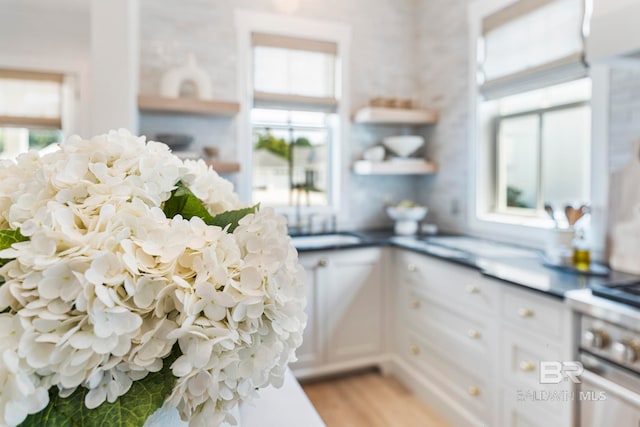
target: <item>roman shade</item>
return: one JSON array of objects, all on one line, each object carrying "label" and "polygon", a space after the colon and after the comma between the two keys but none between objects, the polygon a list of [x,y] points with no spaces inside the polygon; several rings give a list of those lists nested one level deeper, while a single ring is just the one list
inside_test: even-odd
[{"label": "roman shade", "polygon": [[336,112],[338,105],[336,94],[337,44],[329,41],[298,38],[275,34],[252,33],[253,67],[253,107],[258,108],[271,108],[291,110],[305,110],[329,112]]},{"label": "roman shade", "polygon": [[482,36],[479,42],[479,67],[478,80],[480,91],[486,99],[490,99],[565,82],[586,76],[588,71],[585,61],[585,39],[588,34],[590,11],[588,0],[520,0],[484,18],[482,22]]},{"label": "roman shade", "polygon": [[62,87],[64,79],[64,74],[4,69],[0,69],[0,126],[35,128],[62,129]]}]

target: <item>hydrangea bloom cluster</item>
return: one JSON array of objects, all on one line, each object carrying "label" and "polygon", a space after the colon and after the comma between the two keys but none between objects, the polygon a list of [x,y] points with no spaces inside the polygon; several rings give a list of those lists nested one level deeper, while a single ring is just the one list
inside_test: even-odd
[{"label": "hydrangea bloom cluster", "polygon": [[295,357],[306,321],[304,274],[288,237],[285,220],[267,208],[245,216],[234,230],[208,225],[200,218],[167,217],[161,208],[180,182],[200,199],[211,215],[244,207],[229,184],[201,161],[180,161],[163,143],[149,142],[122,130],[88,140],[72,137],[56,151],[42,156],[34,151],[0,165],[0,229],[18,230],[29,239],[0,252],[0,258],[11,259],[0,270],[5,282],[0,288],[0,424],[15,425],[44,408],[49,401],[48,390],[56,386],[61,396],[68,396],[81,386],[89,390],[84,403],[90,409],[127,393],[133,382],[162,369],[163,359],[179,347],[180,355],[170,367],[177,382],[165,405],[177,407],[182,419],[194,426],[209,426],[232,420],[228,413],[241,399],[250,398],[258,387],[281,384],[286,364]]}]

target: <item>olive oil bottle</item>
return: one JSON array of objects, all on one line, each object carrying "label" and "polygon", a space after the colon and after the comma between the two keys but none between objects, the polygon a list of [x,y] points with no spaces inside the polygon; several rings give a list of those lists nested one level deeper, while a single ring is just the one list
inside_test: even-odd
[{"label": "olive oil bottle", "polygon": [[575,268],[579,270],[589,270],[591,263],[591,254],[588,242],[586,238],[584,230],[576,230],[576,234],[575,238],[573,242],[573,255],[572,260]]}]

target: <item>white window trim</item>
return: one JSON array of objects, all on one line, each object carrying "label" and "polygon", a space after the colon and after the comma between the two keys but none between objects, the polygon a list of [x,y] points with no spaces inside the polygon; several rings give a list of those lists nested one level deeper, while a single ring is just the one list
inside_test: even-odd
[{"label": "white window trim", "polygon": [[[486,155],[479,150],[481,142],[479,138],[481,131],[477,115],[479,97],[476,80],[477,72],[477,42],[482,30],[482,18],[514,2],[514,0],[476,0],[469,6],[468,13],[469,37],[469,71],[468,76],[469,98],[469,123],[470,129],[468,143],[468,187],[467,234],[542,249],[548,240],[548,232],[552,227],[552,222],[543,219],[511,216],[489,213],[482,206],[488,197],[486,184],[483,180],[487,172],[488,162]],[[606,65],[592,64],[590,70],[590,76],[592,80],[591,180],[592,236],[592,250],[596,259],[601,259],[604,252],[606,236],[606,219],[608,188],[608,155],[609,69]]]},{"label": "white window trim", "polygon": [[[252,88],[251,33],[273,33],[293,37],[322,40],[334,42],[338,45],[337,59],[340,63],[340,97],[337,112],[340,120],[339,143],[333,145],[330,158],[332,175],[332,182],[330,207],[302,207],[305,216],[312,213],[331,214],[339,214],[338,221],[343,222],[347,220],[348,193],[348,146],[350,127],[349,77],[350,73],[349,65],[351,33],[350,26],[339,23],[238,9],[235,13],[238,58],[237,65],[238,96],[240,107],[237,121],[238,149],[238,157],[243,161],[243,168],[238,177],[238,193],[243,200],[251,200],[252,171],[253,167],[252,160],[251,127],[250,119]],[[279,212],[289,215],[295,215],[295,208],[278,208]]]}]

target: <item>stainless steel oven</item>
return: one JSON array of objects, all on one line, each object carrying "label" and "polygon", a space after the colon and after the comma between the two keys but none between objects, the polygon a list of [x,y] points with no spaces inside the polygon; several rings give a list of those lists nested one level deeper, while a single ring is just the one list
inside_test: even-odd
[{"label": "stainless steel oven", "polygon": [[579,318],[579,330],[578,357],[584,368],[576,393],[579,427],[640,427],[640,309],[634,306],[593,294],[589,289],[567,292],[567,300]]},{"label": "stainless steel oven", "polygon": [[578,387],[578,402],[580,427],[603,427],[607,426],[626,427],[640,427],[640,377],[631,374],[615,365],[590,355],[582,353],[579,358],[585,369],[581,376],[581,382]]}]

